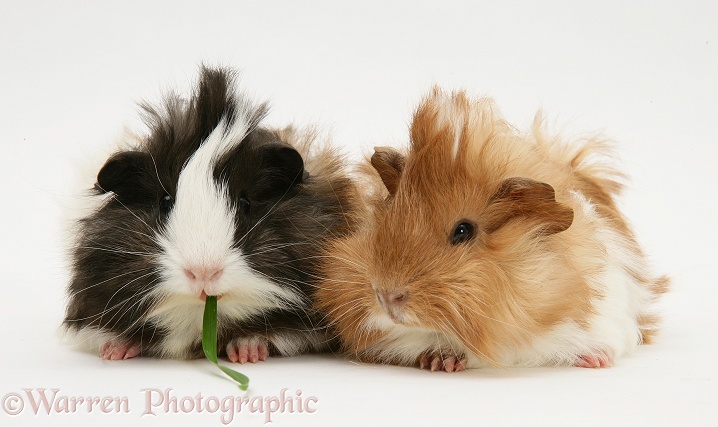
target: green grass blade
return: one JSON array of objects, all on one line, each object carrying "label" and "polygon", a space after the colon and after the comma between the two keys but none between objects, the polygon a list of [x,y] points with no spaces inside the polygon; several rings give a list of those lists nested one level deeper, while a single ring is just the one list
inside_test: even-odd
[{"label": "green grass blade", "polygon": [[212,362],[229,377],[238,382],[241,390],[247,390],[249,381],[248,377],[234,370],[219,364],[217,357],[217,297],[208,295],[206,299],[203,320],[202,347],[206,358]]},{"label": "green grass blade", "polygon": [[248,386],[249,378],[243,374],[239,372],[225,366],[218,364],[217,363],[217,367],[221,370],[228,376],[235,380],[235,381],[239,383],[240,390],[246,390]]},{"label": "green grass blade", "polygon": [[203,320],[202,346],[206,358],[214,363],[218,363],[217,356],[217,301],[216,296],[207,296],[206,299]]}]

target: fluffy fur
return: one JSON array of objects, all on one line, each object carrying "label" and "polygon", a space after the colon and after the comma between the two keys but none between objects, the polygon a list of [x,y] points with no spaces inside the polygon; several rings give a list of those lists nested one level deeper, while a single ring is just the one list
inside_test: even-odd
[{"label": "fluffy fur", "polygon": [[566,143],[545,133],[538,115],[531,134],[522,134],[503,120],[490,99],[470,100],[462,91],[449,95],[435,88],[415,112],[410,132],[411,145],[406,153],[383,147],[377,148],[371,163],[386,189],[381,197],[372,196],[360,226],[350,235],[331,241],[322,270],[323,280],[316,295],[316,304],[336,330],[346,353],[361,360],[452,371],[489,365],[502,367],[550,365],[605,366],[653,336],[658,318],[650,312],[650,304],[667,289],[668,279],[650,274],[646,259],[615,201],[621,189],[622,174],[609,165],[610,150],[598,139]]},{"label": "fluffy fur", "polygon": [[310,304],[318,256],[326,238],[342,236],[353,221],[345,213],[352,202],[353,185],[343,171],[343,160],[328,144],[318,144],[312,131],[302,132],[289,128],[274,130],[257,127],[266,112],[266,105],[255,105],[235,91],[232,71],[202,67],[197,91],[188,99],[171,93],[159,108],[143,104],[149,133],[114,153],[99,171],[94,188],[87,197],[96,205],[73,226],[72,274],[64,326],[75,338],[111,360],[139,355],[173,358],[201,357],[201,324],[205,295],[218,295],[218,345],[234,361],[255,360],[269,353],[287,355],[326,348],[331,340]]}]

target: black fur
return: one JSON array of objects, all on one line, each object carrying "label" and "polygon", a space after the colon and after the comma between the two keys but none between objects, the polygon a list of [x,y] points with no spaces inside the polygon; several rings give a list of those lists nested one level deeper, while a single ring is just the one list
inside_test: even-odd
[{"label": "black fur", "polygon": [[[159,345],[167,332],[144,318],[159,301],[142,297],[161,280],[157,256],[162,250],[155,238],[161,234],[177,188],[177,181],[185,163],[224,117],[230,124],[235,118],[237,101],[243,99],[233,91],[234,78],[231,70],[202,67],[198,90],[187,102],[176,95],[167,97],[161,110],[143,104],[149,132],[142,145],[113,155],[99,172],[93,198],[109,192],[106,202],[95,212],[79,221],[77,242],[72,251],[73,271],[68,291],[70,295],[64,323],[69,330],[92,328],[107,332],[129,344],[140,345],[142,355],[159,356]],[[281,140],[279,132],[255,127],[234,151],[222,157],[215,168],[215,182],[226,184],[237,213],[234,239],[252,269],[282,285],[297,289],[307,296],[305,305],[295,309],[270,311],[245,322],[220,323],[218,341],[221,351],[230,339],[247,335],[267,335],[281,331],[301,335],[323,330],[323,326],[309,309],[316,273],[317,256],[325,239],[345,232],[349,224],[343,208],[351,203],[349,190],[353,184],[344,175],[316,176],[305,170],[302,156],[286,141]],[[257,125],[266,113],[266,105],[261,105],[251,110],[250,122]],[[193,348],[188,348],[185,357],[201,357],[201,337],[197,335]]]}]

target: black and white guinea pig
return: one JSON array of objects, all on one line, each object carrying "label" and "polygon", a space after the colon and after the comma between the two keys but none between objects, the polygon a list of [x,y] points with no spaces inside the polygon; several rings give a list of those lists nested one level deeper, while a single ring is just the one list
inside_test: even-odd
[{"label": "black and white guinea pig", "polygon": [[265,360],[268,355],[289,355],[325,349],[331,340],[310,304],[317,258],[326,238],[344,234],[352,222],[344,210],[352,203],[353,185],[344,172],[343,160],[329,144],[315,144],[316,133],[295,131],[292,127],[272,131],[258,126],[268,110],[265,104],[255,105],[235,90],[235,75],[230,69],[202,67],[197,90],[187,99],[172,93],[159,108],[142,105],[149,134],[111,156],[101,168],[89,197],[95,207],[73,225],[71,256],[72,269],[64,328],[77,340],[111,360],[143,356],[183,359],[201,357],[202,317],[206,295],[218,296],[218,351],[234,362]]}]

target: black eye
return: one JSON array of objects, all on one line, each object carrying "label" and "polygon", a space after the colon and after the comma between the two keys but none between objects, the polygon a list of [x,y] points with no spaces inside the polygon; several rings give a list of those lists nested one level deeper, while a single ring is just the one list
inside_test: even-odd
[{"label": "black eye", "polygon": [[455,245],[471,240],[474,236],[474,226],[471,222],[462,221],[455,226],[451,236],[451,244]]},{"label": "black eye", "polygon": [[239,199],[239,207],[242,213],[246,215],[249,213],[250,205],[250,204],[249,200],[243,197]]},{"label": "black eye", "polygon": [[168,213],[171,208],[173,204],[173,200],[172,196],[168,195],[166,195],[161,198],[160,199],[159,204],[160,212],[164,214]]}]

